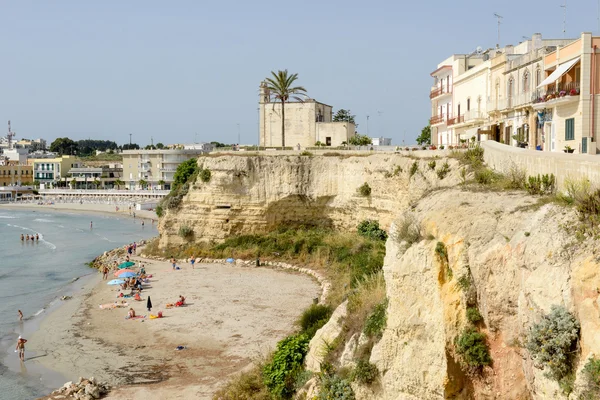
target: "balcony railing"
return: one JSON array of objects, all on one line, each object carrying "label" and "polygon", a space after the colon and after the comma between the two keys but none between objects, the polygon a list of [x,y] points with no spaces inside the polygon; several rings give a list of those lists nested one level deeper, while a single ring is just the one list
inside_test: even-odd
[{"label": "balcony railing", "polygon": [[434,125],[439,124],[444,122],[444,115],[438,115],[430,118],[430,125]]},{"label": "balcony railing", "polygon": [[534,92],[532,96],[532,103],[538,103],[545,102],[553,99],[558,98],[569,96],[576,96],[580,94],[580,82],[570,82],[568,83],[560,83],[557,85],[550,85],[545,89],[539,89]]},{"label": "balcony railing", "polygon": [[462,121],[468,121],[484,119],[483,113],[479,110],[470,110],[466,111],[464,115],[463,114],[464,120]]},{"label": "balcony railing", "polygon": [[464,122],[464,115],[460,115],[453,118],[449,118],[447,122],[448,127],[449,126],[457,124]]},{"label": "balcony railing", "polygon": [[440,96],[444,94],[448,94],[452,93],[452,86],[448,87],[447,86],[444,86],[440,87],[433,87],[430,93],[430,99]]}]

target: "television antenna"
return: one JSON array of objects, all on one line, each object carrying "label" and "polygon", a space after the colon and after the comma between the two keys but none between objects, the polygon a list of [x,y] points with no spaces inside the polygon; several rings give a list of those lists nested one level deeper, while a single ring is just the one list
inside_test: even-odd
[{"label": "television antenna", "polygon": [[503,17],[497,13],[494,13],[494,16],[497,20],[497,42],[496,47],[499,48],[500,44],[500,31],[501,19],[503,19]]},{"label": "television antenna", "polygon": [[8,131],[7,135],[8,143],[8,148],[11,149],[12,149],[12,140],[16,135],[11,129],[11,123],[9,119],[8,124]]},{"label": "television antenna", "polygon": [[566,38],[566,24],[567,8],[567,4],[566,0],[565,0],[564,4],[560,5],[561,9],[562,7],[564,11],[563,18],[563,38]]}]

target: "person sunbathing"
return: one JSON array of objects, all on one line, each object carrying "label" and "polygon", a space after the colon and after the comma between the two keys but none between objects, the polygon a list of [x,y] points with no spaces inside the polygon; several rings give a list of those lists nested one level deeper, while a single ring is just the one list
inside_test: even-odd
[{"label": "person sunbathing", "polygon": [[128,318],[135,318],[136,316],[135,312],[132,307],[131,309],[130,307],[128,314]]},{"label": "person sunbathing", "polygon": [[139,292],[135,294],[134,299],[134,300],[138,301],[142,301],[141,296],[140,298],[140,294]]},{"label": "person sunbathing", "polygon": [[184,297],[180,295],[179,298],[179,299],[175,304],[176,307],[180,307],[184,305],[185,305],[185,299]]}]

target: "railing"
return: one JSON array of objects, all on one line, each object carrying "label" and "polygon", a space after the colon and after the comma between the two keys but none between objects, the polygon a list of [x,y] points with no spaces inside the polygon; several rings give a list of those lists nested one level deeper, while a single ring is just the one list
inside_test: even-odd
[{"label": "railing", "polygon": [[430,118],[430,125],[434,125],[439,124],[444,122],[444,115],[438,115]]},{"label": "railing", "polygon": [[468,110],[470,111],[466,111],[464,115],[463,114],[464,121],[468,121],[475,120],[484,119],[484,117],[483,113],[479,110]]},{"label": "railing", "polygon": [[533,103],[540,103],[555,99],[556,98],[560,98],[568,96],[578,96],[580,93],[580,82],[570,82],[568,83],[560,83],[557,85],[550,85],[545,89],[539,89],[532,93],[531,99]]},{"label": "railing", "polygon": [[457,124],[464,122],[464,115],[460,115],[453,118],[449,118],[447,124],[449,126]]},{"label": "railing", "polygon": [[448,94],[452,93],[452,86],[448,87],[446,86],[442,86],[440,87],[434,87],[430,92],[430,99],[440,96],[443,94]]}]

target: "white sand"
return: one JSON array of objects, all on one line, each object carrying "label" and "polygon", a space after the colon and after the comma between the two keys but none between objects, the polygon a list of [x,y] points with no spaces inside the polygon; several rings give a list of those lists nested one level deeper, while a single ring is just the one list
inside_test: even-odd
[{"label": "white sand", "polygon": [[[120,209],[117,213],[114,205],[87,203],[80,204],[76,203],[56,203],[52,205],[40,205],[33,203],[7,203],[5,204],[0,204],[0,210],[5,209],[42,209],[47,210],[70,211],[85,213],[105,213],[116,214],[124,216],[129,216],[128,208],[124,206],[119,206]],[[135,210],[136,217],[158,220],[155,211],[141,210]]]},{"label": "white sand", "polygon": [[[125,320],[127,309],[100,310],[97,305],[116,301],[117,289],[102,282],[96,283],[90,292],[70,301],[44,320],[39,331],[27,342],[30,350],[49,355],[29,361],[59,371],[69,379],[76,380],[79,376],[94,377],[113,385],[125,385],[111,392],[108,399],[210,399],[213,393],[233,374],[248,366],[255,357],[273,348],[276,342],[292,332],[294,323],[300,314],[320,292],[318,284],[306,276],[277,270],[229,265],[201,264],[192,270],[190,264],[184,264],[182,270],[172,271],[170,263],[145,260],[147,273],[154,274],[150,287],[142,292],[143,302],[130,301],[138,315],[148,314],[145,301],[148,295],[152,299],[154,315],[162,309],[165,319]],[[188,306],[166,310],[165,303],[177,301],[179,293],[186,297]],[[174,350],[179,344],[187,348],[182,351]]]}]

